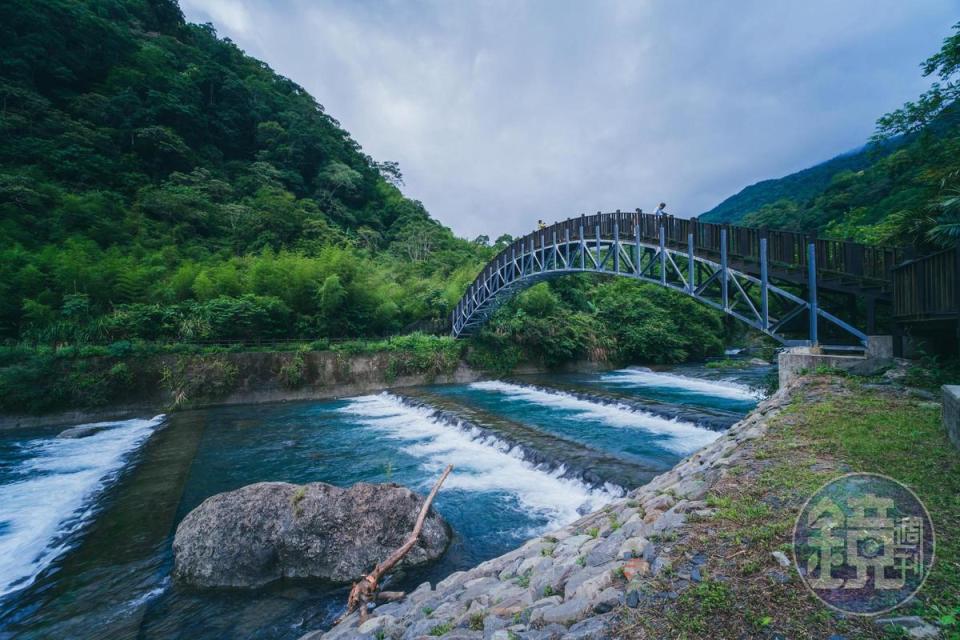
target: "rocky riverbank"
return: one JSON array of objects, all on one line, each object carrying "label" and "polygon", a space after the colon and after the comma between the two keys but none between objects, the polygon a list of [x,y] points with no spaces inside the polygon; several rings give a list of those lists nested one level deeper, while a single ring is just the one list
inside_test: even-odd
[{"label": "rocky riverbank", "polygon": [[565,527],[527,542],[523,547],[466,571],[454,573],[434,586],[424,582],[402,601],[378,607],[362,626],[356,613],[332,630],[308,634],[301,640],[338,640],[348,638],[413,638],[441,636],[452,639],[548,639],[581,640],[610,637],[622,606],[635,607],[642,600],[677,598],[677,591],[657,592],[652,581],[666,572],[682,580],[671,589],[679,589],[702,580],[700,569],[705,557],[676,554],[673,544],[689,519],[707,517],[714,511],[705,500],[712,487],[741,462],[745,443],[763,436],[770,418],[788,403],[792,389],[783,390],[766,400],[719,439],[620,500]]}]

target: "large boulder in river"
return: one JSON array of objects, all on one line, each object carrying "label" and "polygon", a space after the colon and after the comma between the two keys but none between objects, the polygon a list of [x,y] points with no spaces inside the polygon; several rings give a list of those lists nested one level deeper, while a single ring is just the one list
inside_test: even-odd
[{"label": "large boulder in river", "polygon": [[[258,587],[281,578],[316,578],[339,582],[350,582],[358,579],[403,544],[413,528],[425,498],[400,485],[358,483],[346,489],[323,483],[300,485],[278,482],[263,482],[212,496],[187,515],[177,528],[174,543],[174,577],[183,583],[201,587]],[[431,507],[418,542],[406,556],[400,566],[414,566],[434,560],[444,552],[450,540],[450,528]]]}]

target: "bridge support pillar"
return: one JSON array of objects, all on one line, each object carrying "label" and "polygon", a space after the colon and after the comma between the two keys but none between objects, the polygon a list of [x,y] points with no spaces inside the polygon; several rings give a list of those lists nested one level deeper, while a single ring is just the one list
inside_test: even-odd
[{"label": "bridge support pillar", "polygon": [[558,240],[556,230],[552,230],[552,251],[553,269],[555,270],[560,268],[559,261]]},{"label": "bridge support pillar", "polygon": [[613,225],[614,245],[613,249],[614,251],[614,272],[618,274],[620,273],[620,250],[619,227],[618,223],[615,221]]},{"label": "bridge support pillar", "polygon": [[728,257],[727,234],[727,229],[723,227],[720,231],[721,255],[721,280],[722,306],[725,312],[729,310],[729,292],[728,269]]},{"label": "bridge support pillar", "polygon": [[582,223],[579,227],[579,253],[580,269],[583,270],[585,269],[585,261],[586,245],[584,231],[584,227]]},{"label": "bridge support pillar", "polygon": [[768,287],[769,283],[768,268],[767,245],[767,238],[762,237],[759,242],[760,274],[761,298],[761,323],[764,330],[769,329],[769,294]]},{"label": "bridge support pillar", "polygon": [[640,221],[639,218],[635,227],[635,260],[634,264],[635,270],[635,275],[639,278],[642,272],[641,265],[642,254]]},{"label": "bridge support pillar", "polygon": [[868,335],[865,354],[869,358],[873,358],[879,360],[885,360],[889,361],[893,357],[894,345],[894,340],[892,335]]},{"label": "bridge support pillar", "polygon": [[667,257],[665,243],[665,229],[662,223],[659,229],[660,273],[660,278],[661,284],[666,284],[667,266],[666,268],[667,261]]},{"label": "bridge support pillar", "polygon": [[540,268],[541,272],[547,271],[547,262],[545,240],[545,235],[542,231],[540,234]]},{"label": "bridge support pillar", "polygon": [[818,314],[817,297],[816,250],[815,243],[812,242],[808,244],[808,253],[807,257],[808,265],[808,280],[809,320],[809,338],[811,345],[818,345]]},{"label": "bridge support pillar", "polygon": [[595,259],[598,271],[603,271],[601,259],[601,234],[600,223],[595,226]]}]

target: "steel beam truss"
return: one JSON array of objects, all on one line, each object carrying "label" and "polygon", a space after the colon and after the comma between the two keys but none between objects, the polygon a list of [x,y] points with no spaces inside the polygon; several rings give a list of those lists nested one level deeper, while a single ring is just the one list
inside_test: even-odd
[{"label": "steel beam truss", "polygon": [[[721,237],[720,262],[695,255],[693,234],[689,235],[687,252],[666,246],[664,228],[660,227],[659,242],[655,244],[643,240],[638,233],[632,238],[621,238],[615,224],[611,236],[603,237],[598,224],[595,230],[580,229],[576,239],[571,240],[569,230],[559,239],[555,231],[542,233],[537,242],[521,243],[519,253],[515,246],[494,258],[470,286],[452,314],[452,333],[456,338],[468,334],[483,325],[497,308],[518,292],[541,281],[569,274],[588,272],[627,277],[673,289],[732,316],[783,344],[797,345],[818,343],[818,324],[824,322],[835,326],[865,347],[867,339],[866,334],[823,309],[817,303],[815,269],[810,269],[806,299],[772,283],[769,279],[766,240],[760,240],[760,273],[757,277],[728,268],[725,231]],[[807,340],[789,339],[785,333],[787,326],[801,316],[807,317]],[[808,248],[808,264],[816,264],[815,248],[812,242]]]}]

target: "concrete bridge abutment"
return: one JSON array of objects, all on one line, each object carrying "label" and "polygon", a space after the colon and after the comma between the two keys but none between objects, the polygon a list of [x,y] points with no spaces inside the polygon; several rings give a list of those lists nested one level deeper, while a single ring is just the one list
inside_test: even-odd
[{"label": "concrete bridge abutment", "polygon": [[803,374],[821,369],[839,369],[858,375],[871,375],[893,363],[893,336],[868,336],[866,347],[862,353],[856,355],[832,352],[829,348],[814,346],[791,347],[781,352],[778,358],[779,382],[781,389]]}]

